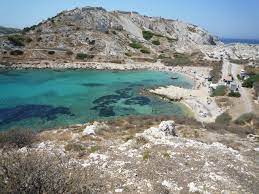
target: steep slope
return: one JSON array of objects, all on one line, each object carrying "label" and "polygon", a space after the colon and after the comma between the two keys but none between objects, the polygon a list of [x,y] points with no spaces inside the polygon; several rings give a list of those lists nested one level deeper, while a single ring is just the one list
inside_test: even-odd
[{"label": "steep slope", "polygon": [[[70,11],[65,11],[52,18],[50,18],[40,24],[24,29],[24,33],[15,38],[23,42],[17,45],[14,40],[6,37],[1,38],[1,50],[8,54],[8,50],[18,48],[24,50],[23,58],[30,59],[55,58],[56,59],[79,59],[101,61],[105,60],[112,61],[144,59],[154,59],[163,54],[171,55],[176,52],[186,52],[190,53],[197,50],[197,45],[216,45],[221,43],[219,41],[204,30],[194,25],[184,23],[180,21],[160,18],[143,16],[135,12],[125,12],[117,11],[109,12],[102,8],[88,7],[74,9]],[[86,54],[77,56],[78,52]]]}]

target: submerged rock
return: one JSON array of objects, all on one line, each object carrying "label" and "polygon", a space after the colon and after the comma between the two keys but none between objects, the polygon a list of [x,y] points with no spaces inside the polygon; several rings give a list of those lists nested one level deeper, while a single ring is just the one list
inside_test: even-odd
[{"label": "submerged rock", "polygon": [[138,104],[136,105],[141,105],[141,106],[150,104],[151,100],[149,98],[141,96],[137,97],[134,97],[127,100],[125,102],[126,105],[133,105]]},{"label": "submerged rock", "polygon": [[33,118],[47,119],[48,121],[53,120],[55,120],[59,114],[74,116],[70,111],[70,109],[66,107],[54,107],[50,105],[41,105],[31,104],[29,105],[21,105],[11,108],[6,108],[0,109],[0,125],[5,125],[10,123],[24,120],[28,119]]},{"label": "submerged rock", "polygon": [[113,107],[104,107],[100,109],[99,114],[100,117],[108,117],[115,116],[116,115],[113,109]]}]

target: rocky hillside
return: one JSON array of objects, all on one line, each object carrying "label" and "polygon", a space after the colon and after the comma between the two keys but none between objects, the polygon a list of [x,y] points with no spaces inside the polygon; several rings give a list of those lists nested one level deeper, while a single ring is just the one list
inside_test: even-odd
[{"label": "rocky hillside", "polygon": [[[198,45],[217,45],[221,44],[217,39],[204,30],[197,26],[176,20],[165,19],[158,17],[150,17],[141,15],[135,12],[127,12],[115,11],[109,12],[102,8],[84,7],[62,12],[56,16],[29,28],[25,28],[23,33],[15,35],[2,37],[0,40],[0,46],[2,53],[2,58],[6,59],[20,56],[27,59],[68,59],[104,61],[141,60],[152,60],[160,58],[171,57],[177,52],[197,52]],[[17,49],[22,50],[22,52],[10,52]]]}]

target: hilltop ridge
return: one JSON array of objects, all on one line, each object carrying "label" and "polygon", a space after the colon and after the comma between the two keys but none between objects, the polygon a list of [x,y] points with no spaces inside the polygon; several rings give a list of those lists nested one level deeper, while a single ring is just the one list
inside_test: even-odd
[{"label": "hilltop ridge", "polygon": [[[196,25],[189,24],[176,20],[166,19],[159,17],[150,17],[141,15],[136,12],[112,11],[107,11],[103,8],[97,7],[84,7],[62,12],[38,24],[24,29],[22,33],[13,38],[8,37],[4,37],[0,39],[2,53],[8,54],[8,50],[19,49],[23,50],[23,58],[29,59],[54,58],[56,59],[61,58],[74,59],[78,58],[86,60],[99,61],[149,59],[154,59],[168,57],[172,57],[175,52],[186,52],[191,53],[197,51],[199,45],[218,45],[222,44],[218,39]],[[85,55],[78,56],[80,53]],[[5,55],[5,57],[14,57]]]}]

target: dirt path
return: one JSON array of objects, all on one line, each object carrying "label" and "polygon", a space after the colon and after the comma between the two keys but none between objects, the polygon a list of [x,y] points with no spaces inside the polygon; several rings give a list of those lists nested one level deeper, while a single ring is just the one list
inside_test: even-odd
[{"label": "dirt path", "polygon": [[234,78],[236,83],[240,86],[239,91],[241,95],[239,102],[234,103],[233,111],[231,112],[234,112],[234,115],[236,118],[241,115],[245,113],[253,112],[253,103],[251,95],[248,90],[248,89],[241,87],[242,85],[241,81],[237,78],[237,76],[241,70],[243,66],[235,64],[230,64],[231,66],[231,72]]}]

